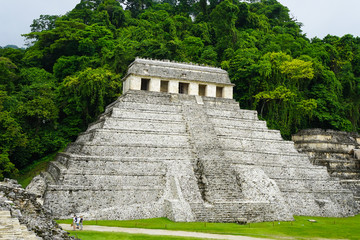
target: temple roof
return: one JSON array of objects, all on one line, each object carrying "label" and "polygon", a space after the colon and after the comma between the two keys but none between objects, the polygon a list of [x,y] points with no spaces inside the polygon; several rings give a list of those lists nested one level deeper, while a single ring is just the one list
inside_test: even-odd
[{"label": "temple roof", "polygon": [[184,63],[174,62],[167,60],[158,60],[148,59],[136,58],[134,62],[130,64],[127,75],[133,74],[142,76],[155,77],[170,79],[174,79],[192,81],[209,82],[213,83],[226,84],[231,84],[227,71],[220,68],[218,68],[202,65],[190,63]]}]

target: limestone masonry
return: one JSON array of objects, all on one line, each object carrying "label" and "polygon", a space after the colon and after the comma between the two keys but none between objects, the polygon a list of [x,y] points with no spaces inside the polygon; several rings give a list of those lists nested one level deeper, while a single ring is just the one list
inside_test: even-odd
[{"label": "limestone masonry", "polygon": [[9,179],[5,179],[5,181],[0,183],[0,239],[17,240],[66,240],[75,239],[74,237],[70,237],[68,233],[62,230],[60,226],[54,221],[51,215],[38,201],[37,196],[26,191],[14,180]]},{"label": "limestone masonry", "polygon": [[355,199],[360,207],[360,135],[356,133],[341,132],[332,130],[314,129],[305,129],[292,136],[292,140],[295,142],[295,146],[300,152],[307,153],[311,162],[315,165],[326,166],[330,176],[339,178],[342,186],[352,191]]},{"label": "limestone masonry", "polygon": [[267,129],[265,121],[259,121],[256,111],[242,110],[232,96],[232,85],[226,71],[217,68],[158,60],[136,59],[129,67],[128,73],[123,80],[123,95],[107,107],[104,113],[62,153],[49,165],[48,170],[33,180],[27,189],[43,196],[45,207],[51,210],[55,217],[68,218],[74,213],[84,216],[88,219],[130,219],[164,217],[177,221],[208,221],[215,222],[292,220],[294,215],[341,216],[350,216],[359,212],[352,192],[340,185],[339,179],[331,177],[324,166],[315,166],[310,163],[308,156],[297,151],[292,141],[284,141],[278,131]]}]

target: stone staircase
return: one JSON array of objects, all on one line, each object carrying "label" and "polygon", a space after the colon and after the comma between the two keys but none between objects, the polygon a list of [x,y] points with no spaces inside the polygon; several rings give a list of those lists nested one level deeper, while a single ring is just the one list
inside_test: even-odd
[{"label": "stone staircase", "polygon": [[0,240],[39,240],[43,239],[41,237],[37,237],[34,232],[28,230],[25,225],[20,224],[18,219],[16,218],[12,218],[10,212],[11,211],[7,211],[3,210],[1,211],[0,212]]},{"label": "stone staircase", "polygon": [[359,149],[360,136],[357,134],[330,130],[314,129],[309,129],[307,130],[303,130],[293,136],[292,138],[295,143],[295,145],[299,151],[307,154],[310,158],[312,164],[320,166],[325,166],[331,177],[339,179],[342,186],[347,189],[351,190],[354,195],[354,197],[360,207],[360,159],[356,159],[354,156],[354,150]]},{"label": "stone staircase", "polygon": [[246,216],[246,207],[242,204],[236,202],[244,198],[241,190],[236,182],[236,177],[231,166],[230,162],[226,161],[221,145],[217,138],[213,126],[209,121],[203,107],[203,102],[195,103],[190,101],[189,103],[182,106],[183,115],[187,124],[187,129],[189,133],[194,154],[193,162],[194,170],[198,185],[202,198],[203,202],[199,203],[190,203],[192,209],[196,217],[197,221],[224,222],[234,222],[238,216]]},{"label": "stone staircase", "polygon": [[[239,109],[238,105],[235,101],[225,100],[221,100],[225,103],[210,104],[206,104],[206,111],[210,121],[213,125],[216,133],[223,150],[225,159],[233,164],[233,166],[240,169],[250,169],[257,168],[261,169],[268,178],[266,181],[273,180],[276,184],[291,212],[297,215],[323,215],[326,209],[333,209],[331,202],[335,199],[342,199],[337,196],[341,194],[347,198],[354,199],[350,191],[343,189],[338,180],[331,178],[324,167],[316,166],[311,165],[308,157],[304,154],[299,154],[295,147],[294,142],[282,140],[280,132],[276,130],[270,130],[266,127],[266,123],[258,120],[257,116],[255,111],[243,110]],[[337,216],[342,216],[344,210],[350,210],[349,206],[342,208],[336,208]],[[252,199],[263,199],[259,195]],[[325,208],[322,203],[327,203]]]}]

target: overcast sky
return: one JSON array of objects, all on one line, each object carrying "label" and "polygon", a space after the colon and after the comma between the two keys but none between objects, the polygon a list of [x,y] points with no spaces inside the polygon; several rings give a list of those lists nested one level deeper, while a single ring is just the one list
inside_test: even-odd
[{"label": "overcast sky", "polygon": [[[342,36],[349,33],[355,36],[360,36],[360,0],[277,0],[281,3],[289,8],[292,15],[299,22],[303,23],[303,32],[307,34],[307,37],[312,38],[316,36],[322,38],[328,34]],[[37,19],[41,14],[56,15],[64,14],[75,7],[81,0],[0,0],[0,46],[5,46],[9,44],[17,45],[20,47],[24,46],[24,39],[20,34],[29,33],[33,19]]]},{"label": "overcast sky", "polygon": [[360,8],[360,0],[277,0],[283,5],[287,6],[290,10],[291,15],[299,22],[303,23],[303,28],[302,26],[303,33],[306,33],[308,38],[312,38],[316,36],[322,38],[328,34],[340,36],[347,34],[351,34],[355,36],[360,36],[360,16],[359,12]]}]

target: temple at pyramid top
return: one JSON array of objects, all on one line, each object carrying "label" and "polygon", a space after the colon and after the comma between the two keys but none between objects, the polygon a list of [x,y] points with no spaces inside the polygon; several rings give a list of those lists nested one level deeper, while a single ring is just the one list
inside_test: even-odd
[{"label": "temple at pyramid top", "polygon": [[172,62],[165,60],[162,61],[137,58],[129,67],[127,74],[123,79],[123,93],[125,93],[129,90],[141,90],[157,92],[161,92],[176,93],[212,97],[216,97],[232,99],[233,97],[233,84],[231,83],[227,72],[219,68],[212,67],[193,64]]}]

